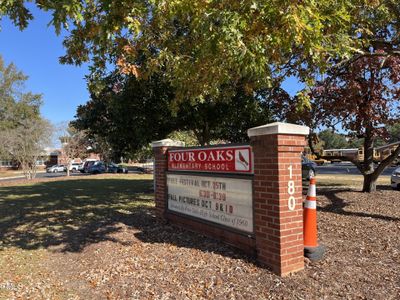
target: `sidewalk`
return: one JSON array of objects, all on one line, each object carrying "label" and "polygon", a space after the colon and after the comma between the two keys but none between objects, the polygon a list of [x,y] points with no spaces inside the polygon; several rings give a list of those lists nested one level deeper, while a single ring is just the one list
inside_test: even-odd
[{"label": "sidewalk", "polygon": [[[13,174],[7,174],[7,172],[3,172],[5,173],[0,173],[0,181],[3,180],[18,179],[25,178],[25,177],[22,172],[9,172]],[[38,170],[36,174],[43,173],[47,173],[44,170],[40,170],[39,172]]]}]

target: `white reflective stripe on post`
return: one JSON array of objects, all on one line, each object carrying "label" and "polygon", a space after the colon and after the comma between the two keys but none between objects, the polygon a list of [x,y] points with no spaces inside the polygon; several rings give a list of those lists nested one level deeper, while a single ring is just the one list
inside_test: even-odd
[{"label": "white reflective stripe on post", "polygon": [[316,201],[312,201],[306,200],[304,206],[304,208],[312,209],[316,209],[317,206]]},{"label": "white reflective stripe on post", "polygon": [[308,195],[309,196],[316,197],[316,185],[312,184],[309,186]]}]

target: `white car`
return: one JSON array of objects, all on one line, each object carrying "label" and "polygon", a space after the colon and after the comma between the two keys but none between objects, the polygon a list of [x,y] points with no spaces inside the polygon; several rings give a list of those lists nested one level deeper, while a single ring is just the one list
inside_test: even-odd
[{"label": "white car", "polygon": [[77,172],[80,168],[82,164],[80,163],[71,163],[69,166],[69,171],[73,172]]},{"label": "white car", "polygon": [[393,173],[392,172],[391,181],[391,185],[393,189],[400,189],[400,167],[396,169],[395,169]]},{"label": "white car", "polygon": [[66,171],[66,167],[63,165],[54,165],[46,169],[46,172],[49,173],[65,172]]}]

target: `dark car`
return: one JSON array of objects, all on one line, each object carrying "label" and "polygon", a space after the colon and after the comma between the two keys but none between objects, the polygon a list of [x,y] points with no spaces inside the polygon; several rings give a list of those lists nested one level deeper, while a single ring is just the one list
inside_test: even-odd
[{"label": "dark car", "polygon": [[88,160],[86,161],[85,161],[81,168],[77,169],[82,173],[88,173],[88,169],[98,161],[94,160]]},{"label": "dark car", "polygon": [[395,169],[392,174],[391,177],[391,185],[393,189],[397,189],[400,190],[400,167],[396,169]]},{"label": "dark car", "polygon": [[96,161],[87,169],[87,173],[94,174],[98,174],[105,173],[106,171],[106,166],[104,162],[100,161]]},{"label": "dark car", "polygon": [[148,170],[148,169],[142,167],[136,166],[132,166],[134,167],[130,167],[130,172],[133,173],[140,174],[144,174],[149,173]]},{"label": "dark car", "polygon": [[302,180],[310,180],[310,178],[315,177],[316,173],[316,169],[317,165],[316,163],[303,156],[302,157]]},{"label": "dark car", "polygon": [[107,167],[107,172],[110,173],[128,173],[128,169],[127,168],[120,165],[118,165],[114,163],[109,163]]}]

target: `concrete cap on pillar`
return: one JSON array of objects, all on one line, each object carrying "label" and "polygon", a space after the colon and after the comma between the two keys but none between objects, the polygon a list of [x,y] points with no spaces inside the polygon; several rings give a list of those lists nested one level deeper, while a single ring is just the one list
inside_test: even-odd
[{"label": "concrete cap on pillar", "polygon": [[248,129],[247,133],[249,137],[264,135],[278,134],[301,135],[308,135],[310,130],[309,131],[309,127],[305,126],[287,123],[277,122],[276,122],[268,124]]},{"label": "concrete cap on pillar", "polygon": [[151,143],[152,148],[163,147],[184,147],[185,145],[185,143],[181,141],[177,141],[170,139],[162,139],[164,140],[155,141]]}]

